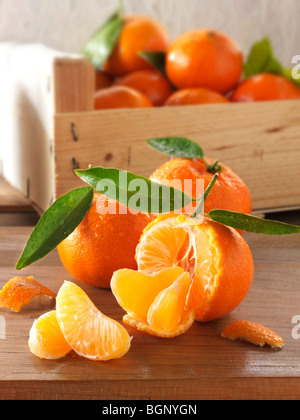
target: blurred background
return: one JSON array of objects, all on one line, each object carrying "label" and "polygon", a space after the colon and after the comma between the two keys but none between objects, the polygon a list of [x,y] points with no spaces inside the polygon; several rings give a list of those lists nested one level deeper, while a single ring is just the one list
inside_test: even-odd
[{"label": "blurred background", "polygon": [[[158,18],[168,29],[172,40],[187,30],[203,27],[211,27],[223,31],[238,41],[246,54],[254,42],[267,35],[271,38],[277,56],[286,66],[290,65],[293,56],[300,53],[299,44],[299,28],[300,0],[187,0],[183,2],[179,0],[124,0],[126,14],[135,13],[146,14]],[[107,18],[118,6],[118,0],[0,0],[0,40],[32,43],[40,43],[64,52],[78,53],[89,37]]]}]

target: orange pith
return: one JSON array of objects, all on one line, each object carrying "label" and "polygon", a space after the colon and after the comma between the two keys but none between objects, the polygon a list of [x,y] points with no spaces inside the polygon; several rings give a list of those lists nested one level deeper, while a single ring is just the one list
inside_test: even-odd
[{"label": "orange pith", "polygon": [[189,274],[179,267],[174,267],[165,269],[152,275],[144,274],[140,272],[128,270],[120,270],[114,273],[111,284],[112,291],[119,304],[127,313],[123,319],[125,323],[138,330],[157,337],[170,338],[177,336],[186,332],[194,322],[195,317],[194,310],[186,310],[186,301],[190,285],[190,279]]},{"label": "orange pith", "polygon": [[228,227],[204,218],[202,222],[183,216],[160,217],[146,228],[137,247],[136,256],[139,271],[149,275],[170,267],[180,267],[190,274],[191,284],[188,296],[187,309],[196,309],[196,320],[200,322],[207,322],[224,316],[233,311],[245,298],[251,286],[254,271],[252,254],[248,246],[239,233]]},{"label": "orange pith", "polygon": [[59,359],[65,356],[72,350],[71,348],[65,339],[62,333],[56,317],[56,311],[52,311],[43,315],[38,319],[34,323],[30,331],[30,335],[28,344],[30,349],[32,353],[38,357],[43,359],[54,360]]},{"label": "orange pith", "polygon": [[88,359],[98,361],[103,361],[120,358],[128,352],[131,344],[131,340],[125,328],[116,321],[109,318],[100,312],[87,296],[83,290],[73,283],[65,282],[58,293],[56,310],[58,322],[62,332],[66,340],[72,349],[79,355]]},{"label": "orange pith", "polygon": [[21,308],[26,305],[30,303],[34,298],[41,295],[54,299],[56,295],[50,290],[33,279],[33,277],[15,277],[8,282],[3,288],[0,293],[0,307],[5,308],[11,310],[15,312],[20,312]]},{"label": "orange pith", "polygon": [[271,348],[278,349],[282,349],[284,346],[284,342],[282,338],[277,334],[269,329],[261,325],[254,323],[246,321],[237,321],[226,328],[222,334],[222,337],[227,338],[233,341],[239,340],[249,342],[252,344],[262,347],[268,344]]}]

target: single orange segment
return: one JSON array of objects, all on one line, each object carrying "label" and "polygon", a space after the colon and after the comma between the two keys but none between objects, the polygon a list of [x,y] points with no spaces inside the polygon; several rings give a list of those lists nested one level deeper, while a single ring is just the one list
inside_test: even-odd
[{"label": "single orange segment", "polygon": [[20,312],[21,308],[26,305],[30,303],[36,296],[43,295],[49,297],[49,299],[53,299],[56,297],[55,293],[33,279],[33,277],[15,277],[8,282],[0,292],[0,308],[5,308],[11,310],[15,312]]},{"label": "single orange segment", "polygon": [[66,340],[72,349],[79,355],[94,361],[103,361],[120,358],[128,352],[131,344],[131,339],[125,328],[116,321],[111,319],[98,310],[82,289],[73,283],[69,282],[65,282],[58,292],[56,309],[58,322],[62,332]]},{"label": "single orange segment", "polygon": [[30,331],[29,341],[28,344],[30,349],[33,354],[42,359],[54,360],[59,359],[65,356],[72,350],[61,331],[60,327],[58,323],[56,315],[56,311],[52,311],[43,315],[35,321]]},{"label": "single orange segment", "polygon": [[227,338],[233,341],[239,340],[248,342],[255,345],[262,347],[268,345],[274,349],[280,349],[284,348],[284,341],[279,335],[267,328],[258,324],[246,321],[237,321],[226,328],[222,334],[222,337]]}]

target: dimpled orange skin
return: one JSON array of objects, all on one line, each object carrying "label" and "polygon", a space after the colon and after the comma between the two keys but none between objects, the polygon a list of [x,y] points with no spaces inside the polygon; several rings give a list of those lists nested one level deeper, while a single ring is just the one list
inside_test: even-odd
[{"label": "dimpled orange skin", "polygon": [[233,89],[239,82],[241,78],[243,69],[243,55],[241,50],[237,44],[227,36],[218,31],[206,29],[204,30],[195,30],[182,35],[172,44],[167,53],[166,68],[168,76],[172,83],[179,89],[194,88],[198,87],[210,89],[223,94],[227,93]]},{"label": "dimpled orange skin", "polygon": [[284,100],[300,99],[300,89],[287,79],[281,76],[266,73],[261,75],[254,76],[241,83],[236,89],[231,98],[232,102],[252,102],[261,101]]},{"label": "dimpled orange skin", "polygon": [[159,72],[155,70],[144,70],[140,71],[137,71],[124,76],[117,80],[114,84],[116,86],[127,86],[135,89],[141,92],[148,97],[148,98],[154,106],[162,106],[165,102],[168,97],[173,93],[173,89],[169,81]]},{"label": "dimpled orange skin", "polygon": [[[135,250],[141,235],[144,229],[154,217],[140,213],[136,215],[130,213],[126,214],[119,214],[120,209],[127,209],[122,204],[116,203],[117,214],[107,214],[103,215],[99,214],[97,207],[97,199],[101,197],[101,194],[96,194],[91,208],[82,222],[69,237],[62,242],[58,247],[59,256],[64,266],[71,275],[81,282],[102,288],[110,288],[110,282],[114,271],[124,268],[136,270],[137,266],[135,259]],[[111,200],[107,199],[107,203],[115,203]]]},{"label": "dimpled orange skin", "polygon": [[153,107],[153,106],[149,99],[142,93],[134,89],[124,86],[113,86],[105,89],[102,89],[95,93],[95,110],[117,109],[124,108],[149,108]]},{"label": "dimpled orange skin", "polygon": [[174,106],[195,105],[207,104],[224,103],[230,103],[230,101],[224,96],[216,92],[207,89],[197,88],[192,88],[190,89],[186,89],[180,90],[174,93],[169,97],[165,103],[165,106]]},{"label": "dimpled orange skin", "polygon": [[[210,219],[205,218],[203,222],[209,226],[213,227],[215,235],[215,242],[220,250],[221,258],[220,264],[221,270],[218,281],[217,292],[213,294],[206,307],[196,312],[196,320],[202,323],[212,321],[223,317],[235,310],[243,301],[246,297],[250,289],[253,280],[254,272],[254,268],[253,257],[248,245],[242,237],[236,230],[213,221]],[[192,286],[192,291],[197,288],[197,282]]]},{"label": "dimpled orange skin", "polygon": [[109,73],[115,76],[122,76],[129,73],[140,70],[150,69],[154,68],[137,54],[141,51],[147,51],[145,52],[155,51],[166,52],[169,45],[169,40],[168,35],[165,29],[162,25],[152,18],[138,15],[125,17],[125,22],[118,42],[110,57],[104,65],[104,69]]},{"label": "dimpled orange skin", "polygon": [[[252,212],[252,208],[250,192],[244,182],[228,167],[220,162],[222,170],[219,174],[219,178],[207,199],[204,209],[206,213],[214,209],[220,209],[234,211],[249,214]],[[203,160],[199,159],[186,159],[178,158],[167,162],[160,167],[151,175],[150,180],[162,183],[170,182],[177,179],[182,180],[192,180],[193,188],[193,198],[196,198],[196,182],[199,178],[204,180],[204,189],[205,191],[215,174],[207,172],[207,167]],[[211,164],[215,161],[209,158],[204,158]]]}]

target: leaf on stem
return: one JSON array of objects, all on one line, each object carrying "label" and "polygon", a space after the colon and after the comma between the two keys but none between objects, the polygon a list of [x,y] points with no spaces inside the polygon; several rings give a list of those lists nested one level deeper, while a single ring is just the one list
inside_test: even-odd
[{"label": "leaf on stem", "polygon": [[43,215],[34,229],[16,266],[19,271],[47,255],[51,251],[73,232],[83,219],[90,208],[93,200],[94,192],[91,187],[84,187],[73,190],[55,201],[52,205]]},{"label": "leaf on stem", "polygon": [[203,159],[203,151],[199,145],[195,142],[189,139],[181,137],[166,137],[162,138],[151,139],[147,141],[148,145],[155,150],[163,154],[171,156],[184,158],[189,159]]},{"label": "leaf on stem", "polygon": [[168,213],[174,211],[179,210],[188,205],[193,201],[190,196],[179,190],[153,182],[148,179],[123,170],[111,168],[96,167],[92,167],[86,170],[76,170],[75,173],[85,182],[94,188],[98,192],[108,197],[121,203],[134,210],[156,214]]},{"label": "leaf on stem", "polygon": [[287,235],[300,233],[300,226],[292,225],[276,221],[262,219],[255,216],[224,210],[212,210],[208,215],[211,219],[215,221],[234,228],[243,231],[261,234],[270,235]]},{"label": "leaf on stem", "polygon": [[89,40],[83,49],[82,54],[87,57],[90,62],[95,66],[96,70],[100,69],[111,54],[117,43],[118,42],[123,25],[124,21],[120,11],[112,15],[108,20]]}]

